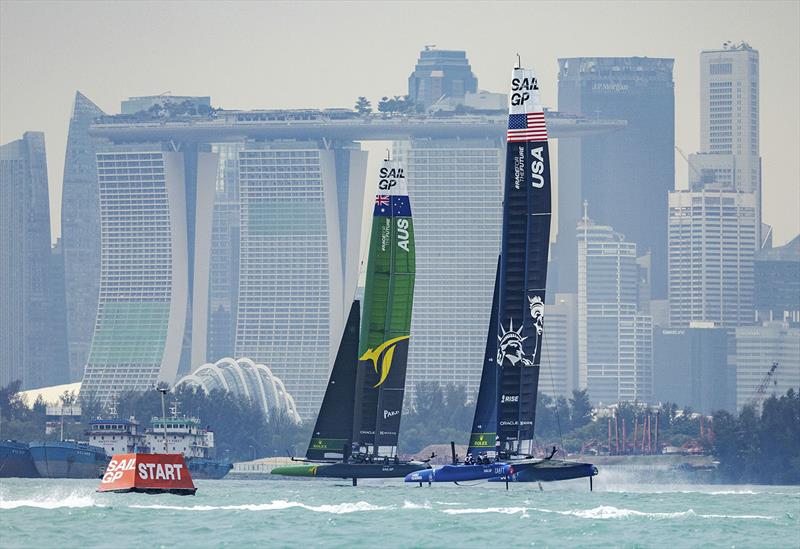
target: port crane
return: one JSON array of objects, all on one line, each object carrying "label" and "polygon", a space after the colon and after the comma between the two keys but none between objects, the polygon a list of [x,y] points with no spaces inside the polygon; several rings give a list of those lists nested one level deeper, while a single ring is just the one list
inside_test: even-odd
[{"label": "port crane", "polygon": [[759,409],[766,397],[767,388],[771,383],[773,386],[777,386],[777,381],[775,374],[780,362],[773,361],[771,366],[760,383],[755,389],[751,402]]}]

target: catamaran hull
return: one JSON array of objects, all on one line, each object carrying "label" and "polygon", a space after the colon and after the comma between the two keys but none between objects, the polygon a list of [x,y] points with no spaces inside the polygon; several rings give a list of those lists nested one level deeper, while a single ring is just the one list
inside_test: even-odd
[{"label": "catamaran hull", "polygon": [[505,463],[494,463],[487,465],[446,465],[436,469],[415,472],[410,474],[405,477],[405,482],[414,483],[449,482],[484,480],[511,474],[512,470],[511,466]]},{"label": "catamaran hull", "polygon": [[535,460],[537,461],[516,463],[512,465],[513,472],[507,476],[491,479],[491,481],[532,482],[547,482],[592,477],[598,475],[598,469],[594,464],[559,460]]},{"label": "catamaran hull", "polygon": [[356,463],[312,464],[295,466],[277,467],[270,472],[273,474],[286,476],[303,477],[334,478],[352,478],[356,479],[373,478],[397,478],[404,477],[417,471],[423,471],[430,468],[425,464],[402,463],[397,464],[369,463],[362,464]]}]

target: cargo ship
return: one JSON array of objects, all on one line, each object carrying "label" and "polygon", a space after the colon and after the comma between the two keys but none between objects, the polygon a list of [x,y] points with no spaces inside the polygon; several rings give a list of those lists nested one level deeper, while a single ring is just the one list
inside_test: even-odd
[{"label": "cargo ship", "polygon": [[37,478],[40,476],[33,461],[28,444],[9,440],[0,441],[0,478]]},{"label": "cargo ship", "polygon": [[97,478],[102,475],[110,459],[103,448],[86,443],[69,440],[34,442],[30,443],[30,453],[36,469],[42,478],[69,478],[82,479]]}]

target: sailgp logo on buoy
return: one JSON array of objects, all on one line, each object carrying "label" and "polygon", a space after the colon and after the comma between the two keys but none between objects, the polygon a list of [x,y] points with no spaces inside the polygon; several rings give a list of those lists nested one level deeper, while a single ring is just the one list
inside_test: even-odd
[{"label": "sailgp logo on buoy", "polygon": [[517,331],[513,329],[513,318],[509,322],[509,329],[507,330],[501,326],[501,333],[498,337],[498,346],[497,363],[502,366],[506,358],[512,366],[522,365],[527,367],[533,363],[525,357],[523,351],[522,344],[526,337],[522,337],[521,333],[523,326],[521,323]]},{"label": "sailgp logo on buoy", "polygon": [[[407,335],[397,337],[386,341],[376,348],[368,350],[358,359],[362,361],[371,360],[375,371],[379,376],[379,380],[372,388],[376,388],[383,384],[388,377],[392,364],[393,357],[397,344],[403,340],[407,340],[411,337]],[[380,359],[380,370],[378,365]]]}]

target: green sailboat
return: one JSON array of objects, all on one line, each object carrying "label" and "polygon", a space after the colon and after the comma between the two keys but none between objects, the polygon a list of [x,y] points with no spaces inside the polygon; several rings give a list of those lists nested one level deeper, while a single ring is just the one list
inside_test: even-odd
[{"label": "green sailboat", "polygon": [[415,270],[414,229],[404,167],[399,162],[387,159],[380,168],[373,215],[362,317],[359,302],[354,301],[331,374],[326,392],[303,465],[275,468],[271,473],[290,476],[338,478],[352,478],[355,485],[358,478],[381,478],[402,477],[411,472],[427,468],[427,463],[401,461],[398,456],[397,445],[404,395],[412,310]]}]

